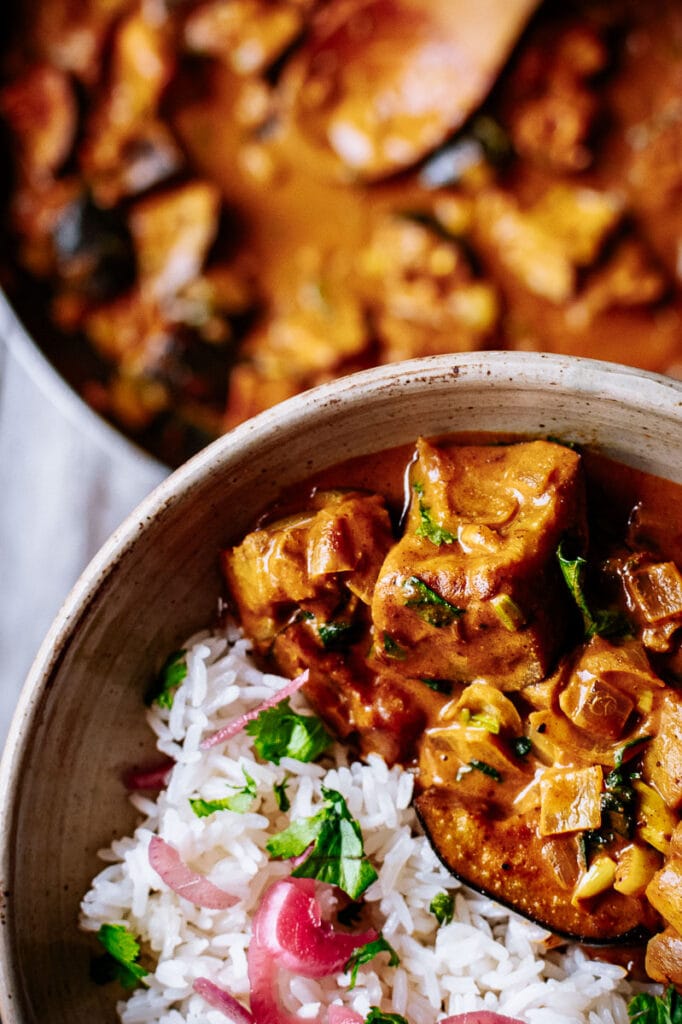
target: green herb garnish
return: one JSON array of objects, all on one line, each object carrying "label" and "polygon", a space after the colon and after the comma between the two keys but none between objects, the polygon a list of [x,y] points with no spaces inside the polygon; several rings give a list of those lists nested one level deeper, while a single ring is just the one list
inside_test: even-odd
[{"label": "green herb garnish", "polygon": [[486,762],[478,759],[471,759],[468,763],[471,768],[479,771],[498,782],[502,782],[502,775],[498,770]]},{"label": "green herb garnish", "polygon": [[355,901],[377,877],[377,873],[365,855],[362,834],[358,822],[351,816],[344,799],[337,791],[322,787],[325,803],[321,810],[311,817],[293,822],[290,827],[273,837],[267,844],[267,850],[275,858],[295,858],[307,853],[306,859],[293,870],[293,876],[314,878],[339,887]]},{"label": "green herb garnish", "polygon": [[396,660],[404,660],[407,656],[407,651],[397,643],[393,637],[388,632],[384,632],[382,637],[383,641],[384,650],[387,656]]},{"label": "green herb garnish", "polygon": [[286,813],[290,808],[290,802],[286,790],[288,787],[288,779],[285,778],[281,783],[274,783],[273,790],[276,802],[279,810]]},{"label": "green herb garnish", "polygon": [[458,607],[442,597],[417,576],[412,576],[403,581],[402,585],[408,594],[408,598],[405,603],[406,607],[413,608],[420,618],[436,628],[441,628],[450,625],[464,613],[464,609]]},{"label": "green herb garnish", "polygon": [[186,677],[188,671],[185,659],[186,652],[183,648],[171,653],[166,660],[149,691],[146,700],[148,704],[157,703],[161,708],[172,709],[175,692]]},{"label": "green herb garnish", "polygon": [[588,638],[596,635],[608,637],[613,636],[624,636],[631,632],[629,625],[620,612],[607,609],[601,609],[593,612],[588,605],[584,590],[587,567],[587,560],[581,555],[571,558],[565,552],[565,542],[561,541],[556,553],[563,577],[583,618],[585,634]]},{"label": "green herb garnish", "polygon": [[418,503],[420,522],[415,532],[416,536],[425,537],[437,546],[454,543],[457,539],[453,534],[434,520],[430,511],[430,507],[425,505],[422,499],[423,491],[423,485],[416,483],[412,486],[418,496]]},{"label": "green herb garnish", "polygon": [[675,1024],[682,1024],[682,997],[674,988],[670,987],[660,996],[647,993],[640,993],[634,996],[628,1004],[628,1013],[632,1024]]},{"label": "green herb garnish", "polygon": [[354,632],[354,624],[350,622],[340,621],[332,621],[325,623],[320,623],[317,628],[318,634],[325,650],[345,650],[349,647],[353,640]]},{"label": "green herb garnish", "polygon": [[228,797],[209,801],[199,798],[189,800],[192,809],[196,816],[201,818],[209,816],[218,811],[227,810],[242,814],[249,811],[257,794],[257,786],[254,779],[242,768],[245,781],[245,786]]},{"label": "green herb garnish", "polygon": [[371,1007],[369,1012],[365,1020],[365,1024],[408,1024],[406,1018],[399,1014],[386,1012],[377,1007]]},{"label": "green herb garnish", "polygon": [[380,932],[377,939],[358,948],[354,951],[344,966],[344,972],[350,972],[351,975],[349,989],[355,988],[359,967],[369,962],[376,956],[382,952],[389,952],[389,966],[398,966],[400,962],[399,957],[395,950]]},{"label": "green herb garnish", "polygon": [[437,678],[421,677],[420,681],[432,690],[439,693],[447,695],[451,695],[453,687],[453,682],[450,680]]},{"label": "green herb garnish", "polygon": [[440,926],[448,924],[453,920],[454,912],[454,897],[449,893],[444,891],[436,894],[431,901],[429,908],[430,912],[435,916]]},{"label": "green herb garnish", "polygon": [[139,963],[140,947],[139,942],[124,925],[112,924],[102,924],[96,936],[106,951],[92,963],[92,976],[96,983],[101,984],[116,980],[126,989],[135,988],[149,972]]},{"label": "green herb garnish", "polygon": [[302,762],[314,761],[332,742],[320,719],[313,715],[301,715],[291,709],[289,697],[270,708],[265,709],[253,720],[248,723],[245,732],[254,738],[254,746],[257,753],[264,760],[278,765],[282,757],[289,757]]},{"label": "green herb garnish", "polygon": [[580,853],[584,866],[588,867],[593,853],[595,849],[607,846],[619,835],[630,839],[634,833],[636,824],[637,794],[632,783],[641,776],[637,753],[630,757],[627,756],[634,748],[645,742],[651,740],[651,736],[642,736],[628,742],[617,750],[614,759],[614,767],[604,778],[605,791],[601,795],[600,803],[602,815],[602,824],[599,829],[585,830],[579,837]]},{"label": "green herb garnish", "polygon": [[515,754],[520,757],[526,756],[532,748],[532,742],[527,736],[518,736],[512,742],[512,748]]}]

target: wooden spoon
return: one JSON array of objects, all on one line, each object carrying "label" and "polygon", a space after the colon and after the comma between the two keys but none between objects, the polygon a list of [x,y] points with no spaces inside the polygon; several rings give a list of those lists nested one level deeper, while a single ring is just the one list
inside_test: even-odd
[{"label": "wooden spoon", "polygon": [[301,139],[334,171],[368,180],[381,179],[417,162],[461,125],[484,100],[539,0],[329,0],[313,20],[310,35],[293,59],[284,79],[288,119]]}]

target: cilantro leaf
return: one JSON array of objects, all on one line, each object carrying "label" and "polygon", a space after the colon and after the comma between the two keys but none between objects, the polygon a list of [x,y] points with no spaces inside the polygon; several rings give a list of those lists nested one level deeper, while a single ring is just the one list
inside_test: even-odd
[{"label": "cilantro leaf", "polygon": [[172,709],[175,691],[187,676],[187,665],[185,659],[186,652],[183,648],[173,652],[169,655],[149,690],[146,697],[146,704],[157,703],[161,708]]},{"label": "cilantro leaf", "polygon": [[254,746],[259,756],[264,760],[279,764],[282,757],[288,756],[302,762],[314,761],[332,742],[320,719],[313,715],[301,715],[291,709],[289,697],[272,707],[260,712],[256,719],[249,722],[246,727],[247,734],[255,738]]},{"label": "cilantro leaf", "polygon": [[354,623],[341,620],[337,620],[318,624],[317,631],[323,646],[325,650],[340,651],[347,650],[355,638],[356,629]]},{"label": "cilantro leaf", "polygon": [[344,972],[350,972],[351,976],[349,988],[353,989],[356,983],[359,967],[369,962],[381,952],[389,952],[389,966],[399,966],[400,958],[394,949],[380,932],[377,939],[357,948],[352,954],[344,966]]},{"label": "cilantro leaf", "polygon": [[408,1024],[406,1018],[399,1014],[395,1013],[390,1013],[383,1011],[378,1007],[372,1006],[365,1020],[365,1024]]},{"label": "cilantro leaf", "polygon": [[407,656],[407,652],[388,632],[384,631],[382,639],[384,650],[387,656],[395,660],[404,660]]},{"label": "cilantro leaf", "polygon": [[524,757],[532,750],[532,743],[530,739],[524,735],[516,737],[512,740],[512,748],[517,757]]},{"label": "cilantro leaf", "polygon": [[443,679],[439,678],[421,677],[420,681],[433,691],[447,695],[451,695],[453,688],[453,684],[452,680]]},{"label": "cilantro leaf", "polygon": [[587,638],[597,635],[606,637],[627,635],[631,631],[628,623],[620,612],[608,609],[600,609],[593,612],[589,606],[584,591],[587,568],[587,560],[581,555],[572,558],[565,553],[565,541],[561,541],[556,553],[563,577],[583,618],[585,634]]},{"label": "cilantro leaf", "polygon": [[502,782],[502,775],[497,769],[486,762],[478,759],[471,759],[468,763],[472,769],[475,769],[488,776],[498,782]]},{"label": "cilantro leaf", "polygon": [[415,532],[416,536],[425,537],[437,546],[454,543],[457,539],[452,533],[434,520],[429,506],[425,505],[422,499],[423,491],[423,485],[416,483],[412,486],[418,496],[418,505],[420,522]]},{"label": "cilantro leaf", "polygon": [[632,1023],[643,1024],[682,1024],[682,997],[674,988],[670,987],[665,990],[662,996],[658,996],[647,993],[640,993],[634,996],[628,1005],[628,1014]]},{"label": "cilantro leaf", "polygon": [[137,940],[125,925],[102,924],[96,936],[107,952],[93,963],[92,974],[95,981],[101,984],[115,979],[126,989],[135,988],[149,972],[139,962],[140,946]]},{"label": "cilantro leaf", "polygon": [[463,614],[465,610],[447,601],[417,576],[411,576],[404,580],[402,585],[408,594],[408,598],[405,603],[406,607],[414,608],[420,618],[436,628],[441,628],[450,625]]},{"label": "cilantro leaf", "polygon": [[288,788],[288,779],[285,778],[282,782],[273,784],[273,789],[277,805],[279,810],[286,813],[290,808],[290,802],[285,790]]},{"label": "cilantro leaf", "polygon": [[201,818],[209,816],[217,811],[228,810],[238,813],[245,813],[249,811],[257,794],[257,786],[254,779],[242,768],[246,785],[228,797],[209,801],[199,798],[188,800],[196,816]]},{"label": "cilantro leaf", "polygon": [[429,908],[430,912],[435,916],[440,925],[448,924],[452,921],[454,914],[454,897],[448,892],[443,891],[436,894],[431,901]]},{"label": "cilantro leaf", "polygon": [[307,852],[305,859],[292,871],[293,877],[309,877],[335,885],[343,890],[355,901],[377,877],[377,873],[365,855],[362,835],[359,824],[350,814],[344,799],[337,791],[322,787],[322,791],[325,801],[323,808],[311,817],[295,821],[285,830],[272,837],[265,847],[274,858],[286,858],[299,857]]}]

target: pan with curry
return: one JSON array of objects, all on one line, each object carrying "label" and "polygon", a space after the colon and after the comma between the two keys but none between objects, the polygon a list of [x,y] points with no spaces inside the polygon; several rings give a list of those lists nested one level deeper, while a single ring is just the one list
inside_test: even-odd
[{"label": "pan with curry", "polygon": [[357,459],[323,473],[283,499],[241,542],[221,554],[230,597],[241,624],[265,662],[291,677],[308,668],[307,696],[324,721],[360,758],[374,751],[416,773],[418,817],[441,860],[457,877],[562,936],[594,945],[646,944],[646,971],[655,980],[682,985],[682,602],[682,491],[676,486],[555,440],[450,439],[434,441],[421,438],[416,445]]}]

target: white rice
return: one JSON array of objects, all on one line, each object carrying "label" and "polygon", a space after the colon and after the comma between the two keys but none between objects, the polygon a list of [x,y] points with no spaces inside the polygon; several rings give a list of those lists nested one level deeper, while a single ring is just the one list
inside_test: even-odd
[{"label": "white rice", "polygon": [[[298,818],[311,816],[322,804],[321,786],[339,790],[362,828],[366,851],[380,876],[365,893],[369,913],[361,926],[379,929],[400,957],[399,967],[390,967],[385,953],[361,968],[353,990],[345,973],[320,981],[291,977],[286,987],[286,1006],[304,1019],[315,1018],[331,1002],[344,1003],[365,1016],[373,1005],[407,1017],[411,1024],[433,1024],[444,1016],[482,1008],[521,1017],[530,1024],[628,1024],[627,1002],[634,989],[619,966],[592,960],[579,948],[550,949],[547,932],[461,885],[443,869],[420,830],[411,806],[412,774],[372,756],[366,764],[348,763],[346,750],[337,745],[321,765],[283,759],[279,766],[254,760],[251,738],[243,731],[226,743],[202,752],[200,740],[233,718],[258,705],[285,681],[259,672],[250,657],[248,642],[231,626],[222,632],[195,636],[187,644],[188,675],[176,692],[171,712],[155,707],[147,715],[161,751],[176,760],[168,786],[155,801],[137,793],[130,798],[143,818],[135,833],[99,853],[106,864],[82,902],[81,928],[95,933],[103,923],[124,923],[152,952],[157,968],[118,1009],[122,1024],[224,1024],[225,1017],[191,989],[194,979],[205,976],[248,1005],[247,951],[251,918],[266,887],[289,873],[289,864],[271,859],[264,847],[270,837]],[[201,909],[172,893],[148,863],[147,847],[154,832],[176,847],[183,859],[217,885],[241,896],[239,903],[225,911]],[[248,814],[224,811],[199,819],[190,808],[189,798],[219,799],[244,785],[244,768],[257,784],[258,796]],[[440,926],[428,908],[434,896],[445,889],[454,895],[455,915],[452,923]],[[291,809],[285,814],[277,808],[273,786],[287,778]],[[306,703],[298,693],[291,704],[300,711]]]}]

